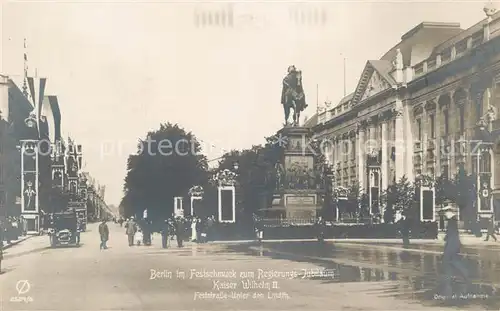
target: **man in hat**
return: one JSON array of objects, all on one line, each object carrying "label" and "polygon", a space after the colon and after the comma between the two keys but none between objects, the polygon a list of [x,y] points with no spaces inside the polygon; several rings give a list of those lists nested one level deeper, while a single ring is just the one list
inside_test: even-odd
[{"label": "man in hat", "polygon": [[98,229],[99,231],[101,243],[100,245],[100,249],[107,249],[107,245],[106,244],[109,238],[109,229],[106,222],[106,219],[103,219]]},{"label": "man in hat", "polygon": [[162,241],[162,248],[168,248],[169,246],[169,235],[171,230],[170,228],[171,224],[170,224],[169,220],[164,220],[164,222],[162,225],[161,231]]},{"label": "man in hat", "polygon": [[129,246],[133,246],[134,244],[134,236],[137,231],[137,225],[135,221],[134,222],[134,218],[132,215],[126,225],[126,233],[128,237],[128,240]]},{"label": "man in hat", "polygon": [[497,241],[497,239],[495,233],[495,228],[496,230],[495,224],[493,220],[494,219],[490,219],[490,220],[488,224],[488,229],[485,241],[489,241],[489,237],[491,236],[493,238],[496,243]]}]

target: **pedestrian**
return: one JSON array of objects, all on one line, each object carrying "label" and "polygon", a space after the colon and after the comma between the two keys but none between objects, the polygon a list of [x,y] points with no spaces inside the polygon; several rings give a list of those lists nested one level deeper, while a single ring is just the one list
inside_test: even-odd
[{"label": "pedestrian", "polygon": [[184,229],[184,224],[181,218],[180,217],[176,219],[175,224],[175,231],[177,242],[178,247],[181,248],[183,247],[183,239],[185,228]]},{"label": "pedestrian", "polygon": [[453,275],[453,270],[457,270],[465,282],[466,287],[470,288],[471,284],[466,267],[463,264],[460,254],[461,245],[459,232],[458,229],[458,223],[456,215],[450,210],[445,213],[445,217],[448,219],[447,228],[445,239],[445,244],[442,259],[443,269],[445,281],[443,292],[443,296],[448,298],[453,296],[451,282]]},{"label": "pedestrian", "polygon": [[145,222],[143,233],[144,235],[144,245],[149,246],[151,246],[152,242],[152,234],[153,236],[152,227],[152,222],[146,219]]},{"label": "pedestrian", "polygon": [[315,225],[316,225],[316,230],[317,238],[318,242],[324,242],[325,231],[326,223],[323,219],[322,216],[319,216]]},{"label": "pedestrian", "polygon": [[168,220],[164,220],[164,222],[162,225],[161,231],[160,231],[162,239],[162,248],[168,248],[170,243],[169,242],[169,238],[170,226]]},{"label": "pedestrian", "polygon": [[410,237],[409,239],[410,233],[410,220],[407,215],[403,214],[402,217],[399,222],[400,232],[402,236],[403,241],[403,245],[405,248],[409,246],[410,242]]},{"label": "pedestrian", "polygon": [[215,223],[214,216],[211,216],[207,218],[206,223],[206,232],[207,236],[205,240],[206,241],[212,241],[214,238],[213,230],[214,224]]},{"label": "pedestrian", "polygon": [[197,220],[194,216],[191,221],[191,241],[195,242],[196,240],[197,242],[197,229],[196,231],[197,224]]},{"label": "pedestrian", "polygon": [[129,246],[130,247],[134,245],[134,236],[137,231],[137,225],[134,220],[134,217],[131,217],[125,226],[126,228],[126,235],[128,236],[128,240]]},{"label": "pedestrian", "polygon": [[488,229],[485,241],[489,241],[489,237],[491,236],[494,240],[496,243],[497,241],[497,239],[495,233],[496,228],[493,219],[489,220]]},{"label": "pedestrian", "polygon": [[254,231],[256,235],[256,238],[259,243],[262,242],[263,238],[263,228],[261,220],[258,216],[254,214],[253,216],[254,226]]},{"label": "pedestrian", "polygon": [[134,236],[134,240],[137,246],[140,246],[143,241],[144,237],[142,230],[139,228],[136,232]]},{"label": "pedestrian", "polygon": [[76,235],[75,239],[76,237],[76,245],[78,246],[80,243],[80,234],[82,230],[82,223],[81,219],[77,219]]},{"label": "pedestrian", "polygon": [[204,225],[205,225],[203,221],[198,217],[196,217],[197,222],[196,223],[196,237],[197,243],[201,243],[203,242],[201,236],[203,229]]},{"label": "pedestrian", "polygon": [[104,218],[99,226],[99,232],[101,241],[100,248],[101,249],[107,249],[107,245],[106,244],[109,238],[109,229],[106,222],[106,218],[105,220]]}]

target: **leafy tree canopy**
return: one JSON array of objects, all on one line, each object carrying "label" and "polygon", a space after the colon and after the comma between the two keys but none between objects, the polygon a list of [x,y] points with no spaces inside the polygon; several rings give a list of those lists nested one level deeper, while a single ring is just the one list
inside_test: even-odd
[{"label": "leafy tree canopy", "polygon": [[208,166],[206,157],[200,154],[201,150],[201,145],[194,134],[183,129],[176,124],[161,124],[158,130],[148,132],[145,138],[140,140],[137,147],[137,153],[129,156],[127,166],[127,172],[124,185],[124,196],[121,203],[125,211],[125,216],[136,215],[141,215],[143,210],[148,209],[148,214],[151,218],[168,216],[173,213],[174,206],[173,197],[178,196],[185,196],[191,186],[206,184]]}]

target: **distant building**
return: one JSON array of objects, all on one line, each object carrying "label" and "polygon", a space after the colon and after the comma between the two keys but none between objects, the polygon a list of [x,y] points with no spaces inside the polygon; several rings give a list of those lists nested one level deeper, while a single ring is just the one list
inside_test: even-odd
[{"label": "distant building", "polygon": [[400,41],[379,59],[367,61],[356,89],[333,107],[320,107],[319,112],[306,123],[323,142],[323,150],[328,156],[328,161],[333,165],[335,185],[346,187],[358,181],[366,192],[376,187],[379,192],[404,176],[411,180],[421,175],[454,177],[460,167],[468,174],[489,173],[493,197],[500,199],[500,164],[493,159],[500,160],[500,146],[495,142],[492,152],[479,158],[474,142],[478,140],[479,124],[483,123],[496,137],[500,130],[500,115],[496,115],[500,108],[500,14],[488,6],[485,10],[488,17],[465,31],[456,23],[423,22],[403,35]]},{"label": "distant building", "polygon": [[25,120],[33,109],[32,105],[19,88],[13,81],[6,76],[0,75],[0,216],[19,216],[21,211],[20,202],[20,198],[21,186],[20,182],[21,170],[21,156],[17,148],[25,127]]}]

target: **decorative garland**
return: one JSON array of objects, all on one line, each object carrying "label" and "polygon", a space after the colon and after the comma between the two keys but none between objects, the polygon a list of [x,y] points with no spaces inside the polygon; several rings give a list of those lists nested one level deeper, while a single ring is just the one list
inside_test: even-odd
[{"label": "decorative garland", "polygon": [[188,192],[189,195],[193,197],[200,197],[204,195],[204,190],[202,186],[197,185],[192,187],[191,187]]},{"label": "decorative garland", "polygon": [[213,175],[212,180],[212,182],[216,184],[218,186],[234,186],[236,181],[236,177],[239,176],[234,172],[228,169],[223,169],[225,170],[220,171]]}]

